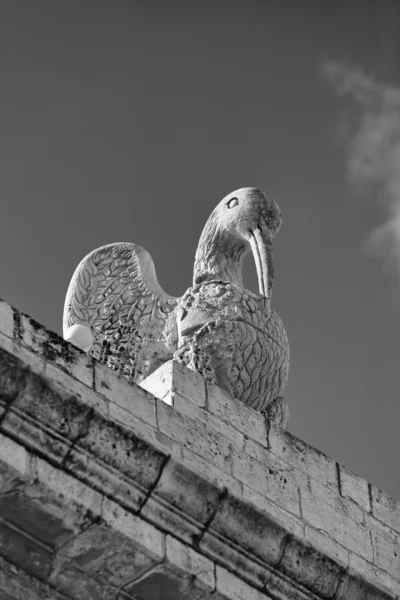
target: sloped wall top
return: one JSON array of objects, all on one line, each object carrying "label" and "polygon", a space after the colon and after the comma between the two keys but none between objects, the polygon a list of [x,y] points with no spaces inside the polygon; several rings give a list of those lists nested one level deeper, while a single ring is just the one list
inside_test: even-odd
[{"label": "sloped wall top", "polygon": [[238,402],[177,363],[170,362],[151,375],[141,386],[132,385],[4,302],[0,305],[0,588],[11,598],[51,598],[164,600],[184,598],[242,600],[327,598],[339,600],[399,598],[399,572],[400,504],[332,460],[285,431],[269,428],[260,414]]}]

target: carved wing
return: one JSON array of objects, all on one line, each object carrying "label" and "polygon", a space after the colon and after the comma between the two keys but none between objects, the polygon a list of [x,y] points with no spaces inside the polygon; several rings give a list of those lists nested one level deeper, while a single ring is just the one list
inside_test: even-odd
[{"label": "carved wing", "polygon": [[161,364],[171,358],[177,347],[176,316],[175,316],[178,299],[166,294],[158,283],[153,262],[149,253],[138,245],[121,242],[107,245],[94,250],[84,258],[78,266],[71,280],[65,301],[63,321],[63,333],[65,338],[85,349],[83,345],[75,341],[72,332],[80,328],[90,336],[89,327],[94,340],[89,352],[94,357],[120,373],[132,381],[139,382],[147,376]]}]

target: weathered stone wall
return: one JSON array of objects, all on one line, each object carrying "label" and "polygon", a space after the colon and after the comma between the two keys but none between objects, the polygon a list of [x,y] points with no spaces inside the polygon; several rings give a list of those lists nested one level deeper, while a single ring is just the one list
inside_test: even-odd
[{"label": "weathered stone wall", "polygon": [[109,370],[5,303],[0,303],[0,587],[11,599],[46,598],[170,600],[181,598],[248,600],[274,598],[329,598],[339,600],[371,598],[400,598],[400,504],[307,444],[282,430],[267,430],[262,416],[178,364],[170,362],[151,375],[141,386],[132,386]]}]

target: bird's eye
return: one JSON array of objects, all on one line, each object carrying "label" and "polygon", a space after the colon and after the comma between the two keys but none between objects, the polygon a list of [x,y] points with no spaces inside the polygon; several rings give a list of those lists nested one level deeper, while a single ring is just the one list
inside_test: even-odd
[{"label": "bird's eye", "polygon": [[231,198],[226,204],[226,205],[229,209],[233,208],[239,204],[239,202],[238,198],[234,197],[235,198]]}]

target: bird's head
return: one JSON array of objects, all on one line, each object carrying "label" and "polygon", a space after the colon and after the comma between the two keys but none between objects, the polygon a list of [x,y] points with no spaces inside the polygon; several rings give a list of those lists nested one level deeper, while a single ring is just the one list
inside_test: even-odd
[{"label": "bird's head", "polygon": [[217,206],[215,210],[215,218],[219,221],[220,227],[229,232],[234,236],[241,238],[249,243],[256,230],[262,231],[264,235],[271,239],[276,234],[280,227],[281,223],[281,214],[277,203],[260,190],[256,188],[249,187],[239,189],[227,195]]},{"label": "bird's head", "polygon": [[204,229],[199,245],[197,258],[203,254],[201,245],[210,246],[210,239],[213,238],[213,256],[220,246],[221,261],[227,261],[231,258],[239,262],[251,247],[255,262],[258,276],[259,291],[262,296],[270,298],[273,278],[272,239],[279,229],[281,224],[281,214],[277,203],[260,190],[252,187],[245,187],[237,190],[227,195],[216,207],[210,217]]}]

